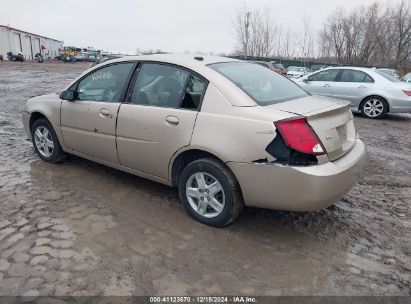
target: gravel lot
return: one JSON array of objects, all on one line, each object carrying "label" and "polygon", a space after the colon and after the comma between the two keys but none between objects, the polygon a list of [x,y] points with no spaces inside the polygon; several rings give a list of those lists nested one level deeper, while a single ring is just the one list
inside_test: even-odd
[{"label": "gravel lot", "polygon": [[20,117],[20,111],[26,99],[31,96],[57,91],[86,68],[86,64],[34,63],[0,63],[0,295],[219,295],[410,295],[411,271],[411,115],[389,115],[386,119],[373,121],[356,116],[356,124],[369,152],[364,177],[341,201],[327,209],[310,213],[280,212],[248,208],[234,224],[224,229],[215,229],[200,224],[188,218],[179,202],[176,190],[72,156],[62,163],[54,165],[43,162],[35,155],[31,143],[26,140]]}]

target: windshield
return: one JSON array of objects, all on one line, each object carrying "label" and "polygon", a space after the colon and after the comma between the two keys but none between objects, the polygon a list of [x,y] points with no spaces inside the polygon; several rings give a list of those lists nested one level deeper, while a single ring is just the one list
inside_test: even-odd
[{"label": "windshield", "polygon": [[252,98],[258,105],[263,106],[270,105],[290,100],[304,97],[308,95],[305,91],[292,81],[282,76],[277,73],[258,65],[244,62],[230,62],[226,63],[209,64],[208,66],[226,77]]},{"label": "windshield", "polygon": [[289,68],[289,71],[294,71],[301,72],[305,69],[297,67],[296,67],[293,67]]},{"label": "windshield", "polygon": [[375,70],[375,72],[382,76],[386,79],[392,82],[400,82],[400,80],[380,70]]},{"label": "windshield", "polygon": [[281,64],[275,63],[277,64],[273,64],[274,67],[280,69],[285,69],[283,65]]}]

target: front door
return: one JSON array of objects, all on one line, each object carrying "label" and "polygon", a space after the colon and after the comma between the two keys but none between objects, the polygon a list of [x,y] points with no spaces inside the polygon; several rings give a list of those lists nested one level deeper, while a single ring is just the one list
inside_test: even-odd
[{"label": "front door", "polygon": [[124,92],[135,63],[126,62],[109,65],[94,71],[82,79],[72,87],[76,92],[76,99],[72,101],[63,100],[61,110],[61,128],[65,144],[71,149],[99,159],[115,163],[119,162],[117,154],[115,136],[117,115]]},{"label": "front door", "polygon": [[179,149],[190,144],[192,134],[199,107],[207,84],[205,80],[185,69],[170,65],[154,63],[143,63],[139,71],[137,79],[131,92],[130,102],[122,105],[119,110],[117,130],[117,147],[121,164],[130,168],[167,179],[170,159]]},{"label": "front door", "polygon": [[303,86],[308,92],[314,95],[332,96],[333,87],[338,74],[340,70],[334,69],[327,69],[318,72],[309,76]]}]

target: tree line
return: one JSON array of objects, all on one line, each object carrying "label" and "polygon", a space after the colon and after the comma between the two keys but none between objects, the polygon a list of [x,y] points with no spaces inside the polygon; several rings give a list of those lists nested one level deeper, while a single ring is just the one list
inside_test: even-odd
[{"label": "tree line", "polygon": [[303,29],[299,31],[291,26],[285,27],[274,22],[269,8],[261,9],[252,9],[243,4],[237,8],[233,21],[234,32],[237,43],[236,55],[259,57],[273,57],[291,59],[297,58],[346,65],[386,66],[404,70],[411,68],[411,0],[404,0],[396,5],[390,4],[382,5],[376,2],[368,6],[363,6],[350,10],[338,8],[329,15],[319,30],[313,30],[311,23],[311,18],[308,14],[303,16],[300,25]]}]

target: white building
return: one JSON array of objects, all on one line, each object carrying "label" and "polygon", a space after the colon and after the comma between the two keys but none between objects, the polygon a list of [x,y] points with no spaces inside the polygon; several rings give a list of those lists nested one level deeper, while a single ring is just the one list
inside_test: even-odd
[{"label": "white building", "polygon": [[11,51],[14,52],[23,54],[26,60],[30,60],[34,59],[35,55],[40,52],[46,59],[50,59],[54,58],[59,55],[59,48],[62,48],[62,41],[57,40],[39,35],[34,34],[3,25],[0,25],[0,54],[3,55],[4,60],[7,60],[7,52]]}]

